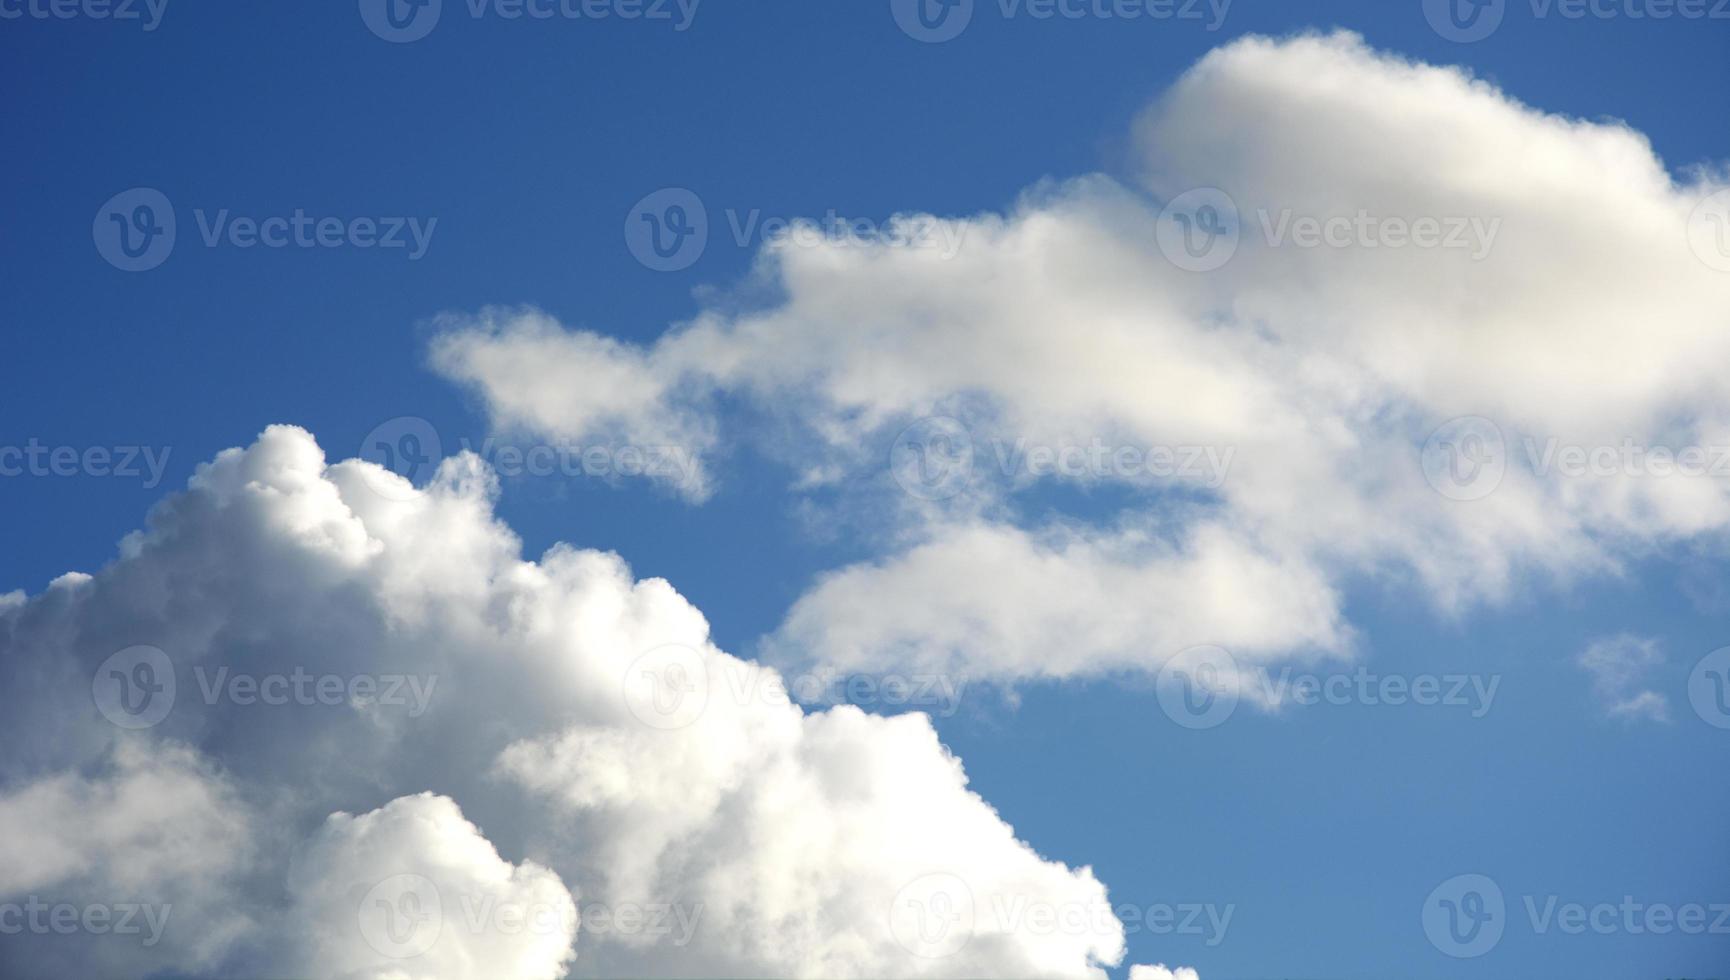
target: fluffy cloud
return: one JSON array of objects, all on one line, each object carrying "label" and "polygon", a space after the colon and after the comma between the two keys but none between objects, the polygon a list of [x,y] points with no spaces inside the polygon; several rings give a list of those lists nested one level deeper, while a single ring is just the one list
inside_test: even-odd
[{"label": "fluffy cloud", "polygon": [[[697,407],[685,405],[678,384],[679,372],[647,353],[598,335],[566,333],[551,319],[530,311],[518,313],[491,311],[462,321],[463,329],[441,333],[431,349],[433,367],[483,394],[496,426],[506,431],[528,431],[555,439],[628,443],[639,447],[676,448],[694,458],[716,446],[714,426]],[[673,489],[698,502],[712,493],[707,472],[700,467],[666,477]],[[494,342],[508,336],[510,343]],[[580,374],[580,384],[569,381]]]},{"label": "fluffy cloud", "polygon": [[882,563],[853,566],[823,577],[791,610],[776,642],[786,660],[809,655],[838,670],[868,672],[881,666],[886,653],[912,672],[983,675],[995,678],[1062,677],[1145,665],[1150,650],[1177,650],[1204,636],[1245,655],[1272,654],[1298,648],[1339,649],[1348,641],[1331,584],[1312,566],[1266,554],[1226,528],[1209,524],[1192,530],[1184,542],[1170,547],[1146,531],[1101,534],[1061,527],[1036,536],[1003,525],[972,523],[938,528],[929,540]]},{"label": "fluffy cloud", "polygon": [[1669,721],[1668,699],[1662,694],[1643,686],[1649,674],[1664,663],[1665,659],[1655,639],[1620,634],[1594,641],[1576,660],[1591,678],[1593,692],[1601,708],[1608,716],[1632,721],[1643,718],[1658,721]]},{"label": "fluffy cloud", "polygon": [[[0,948],[5,975],[310,975],[355,978],[602,975],[1099,976],[1124,953],[1123,928],[1110,916],[1049,936],[980,915],[919,922],[953,940],[933,948],[906,927],[906,890],[937,879],[984,909],[1032,903],[1108,909],[1105,887],[1090,872],[1041,858],[976,794],[923,715],[877,718],[850,706],[812,713],[773,695],[776,675],[713,647],[704,617],[663,580],[635,581],[618,556],[559,545],[532,562],[492,512],[495,482],[474,456],[453,458],[419,491],[369,462],[328,463],[308,432],[273,426],[251,447],[223,452],[123,542],[119,558],[94,575],[66,575],[41,595],[0,603],[0,663],[8,665],[7,708],[0,720],[0,928],[24,923]],[[156,933],[35,930],[12,914],[41,903],[74,907],[142,905],[162,924]]]},{"label": "fluffy cloud", "polygon": [[517,868],[507,863],[449,798],[423,794],[399,799],[363,816],[334,813],[293,863],[286,880],[291,901],[290,956],[305,956],[310,974],[362,980],[478,980],[498,976],[538,980],[557,980],[574,957],[578,912],[574,901],[555,873],[528,862]]},{"label": "fluffy cloud", "polygon": [[[1523,105],[1467,72],[1384,56],[1344,34],[1231,43],[1192,67],[1138,122],[1143,190],[1097,176],[1035,186],[1007,213],[947,221],[959,252],[779,242],[764,249],[760,270],[781,298],[765,309],[711,309],[643,348],[554,327],[540,314],[449,321],[435,363],[497,406],[500,422],[553,433],[704,431],[727,420],[722,398],[742,400],[780,422],[753,449],[787,461],[801,489],[865,508],[887,544],[883,555],[826,576],[794,606],[775,641],[785,655],[882,670],[934,664],[993,678],[1084,675],[1130,666],[1152,670],[1185,646],[1225,643],[1252,664],[1296,652],[1353,653],[1339,595],[1371,575],[1447,614],[1504,598],[1531,581],[1558,588],[1583,575],[1614,573],[1629,556],[1723,531],[1730,518],[1724,483],[1677,449],[1730,446],[1721,363],[1730,352],[1730,278],[1698,251],[1690,216],[1727,185],[1711,173],[1678,184],[1641,135],[1621,124],[1564,119]],[[1101,491],[1116,513],[1057,518],[1033,491],[1063,485]],[[1189,472],[1115,449],[1209,449],[1226,472]],[[569,390],[629,386],[631,409],[600,421]],[[1236,251],[1204,270],[1181,246],[1205,226]],[[468,364],[511,363],[508,380]],[[883,491],[861,503],[857,486]]]}]

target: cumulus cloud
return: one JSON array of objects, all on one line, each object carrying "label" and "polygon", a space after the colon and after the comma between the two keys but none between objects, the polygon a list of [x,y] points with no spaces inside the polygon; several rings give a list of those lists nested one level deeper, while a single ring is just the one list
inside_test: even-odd
[{"label": "cumulus cloud", "polygon": [[[1108,915],[1053,935],[989,917],[933,920],[953,942],[935,949],[896,912],[923,881],[954,883],[982,909],[1028,903],[1109,910],[1105,888],[1090,871],[1042,858],[975,792],[924,716],[875,717],[850,706],[817,712],[736,685],[777,676],[714,647],[704,617],[663,580],[635,580],[619,556],[559,545],[532,561],[493,512],[496,481],[472,454],[453,458],[420,490],[367,461],[329,463],[309,432],[274,426],[249,447],[221,452],[123,542],[118,559],[96,573],[65,576],[41,594],[0,603],[0,661],[7,669],[0,755],[0,927],[21,926],[0,945],[0,974],[97,977],[303,975],[355,978],[626,976],[1100,976],[1124,954],[1123,927]],[[28,928],[28,909],[44,903],[80,909],[140,905],[162,928],[152,933]]]},{"label": "cumulus cloud", "polygon": [[[555,328],[540,314],[448,321],[435,363],[492,403],[514,399],[499,420],[552,433],[640,426],[645,435],[725,426],[724,396],[778,420],[752,449],[787,462],[799,489],[865,507],[885,551],[823,578],[791,610],[774,643],[787,655],[882,669],[937,663],[991,678],[1076,676],[1133,666],[1151,670],[1188,645],[1228,644],[1252,663],[1299,652],[1354,654],[1339,598],[1350,582],[1373,578],[1448,616],[1505,599],[1530,583],[1559,588],[1676,542],[1711,541],[1730,523],[1730,495],[1685,447],[1730,447],[1721,364],[1730,351],[1730,277],[1696,253],[1689,217],[1727,184],[1710,172],[1676,182],[1643,136],[1623,124],[1546,115],[1457,68],[1423,65],[1370,50],[1357,35],[1244,39],[1213,52],[1182,76],[1137,124],[1141,188],[1100,176],[1034,185],[1007,213],[944,220],[959,252],[778,242],[764,248],[759,271],[780,298],[762,309],[708,309],[648,346],[621,345],[593,332]],[[1056,485],[1111,492],[1110,517],[1064,518],[1026,495]],[[631,418],[596,418],[565,391],[588,380],[633,389]],[[1203,269],[1181,247],[1200,221],[1236,250]],[[1228,464],[1194,473],[1145,451],[1150,447]],[[507,381],[465,362],[513,364]],[[849,493],[863,485],[882,492],[864,505]]]},{"label": "cumulus cloud", "polygon": [[512,867],[450,799],[426,793],[399,799],[362,816],[335,812],[295,859],[288,872],[292,955],[304,956],[309,975],[370,980],[455,980],[509,977],[530,980],[557,980],[574,957],[578,912],[574,901],[556,874],[531,862]]},{"label": "cumulus cloud", "polygon": [[1669,702],[1663,694],[1645,687],[1650,674],[1666,661],[1656,639],[1620,634],[1594,641],[1576,660],[1591,678],[1594,696],[1607,716],[1631,721],[1643,719],[1663,722],[1669,720]]}]

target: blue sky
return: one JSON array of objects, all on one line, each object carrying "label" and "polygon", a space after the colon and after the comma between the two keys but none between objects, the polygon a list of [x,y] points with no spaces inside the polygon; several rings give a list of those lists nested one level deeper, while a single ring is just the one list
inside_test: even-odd
[{"label": "blue sky", "polygon": [[[1677,178],[1730,157],[1730,20],[1570,19],[1513,2],[1493,37],[1460,44],[1437,35],[1419,2],[1235,0],[1216,31],[1197,21],[1031,18],[981,1],[961,36],[931,45],[906,36],[884,2],[700,4],[686,30],[667,22],[511,20],[448,0],[437,28],[419,42],[390,44],[371,33],[352,5],[168,5],[159,25],[25,16],[0,23],[0,71],[6,82],[1,314],[10,368],[0,401],[0,446],[152,446],[169,452],[162,480],[82,475],[0,477],[0,589],[37,593],[65,570],[97,571],[152,504],[184,485],[195,465],[281,421],[306,427],[334,460],[357,454],[368,432],[401,416],[428,419],[447,448],[492,431],[486,403],[428,366],[436,315],[532,305],[566,325],[641,345],[704,310],[768,301],[748,277],[759,241],[740,246],[724,229],[726,212],[787,218],[1002,211],[1039,180],[1102,173],[1133,184],[1141,167],[1130,132],[1139,113],[1206,53],[1241,36],[1348,27],[1376,50],[1468,69],[1536,109],[1591,120],[1619,119],[1645,135]],[[1128,671],[975,690],[937,729],[985,799],[1044,857],[1094,869],[1116,905],[1201,904],[1232,911],[1225,935],[1131,933],[1125,962],[1194,966],[1208,980],[1284,977],[1716,977],[1730,965],[1730,935],[1539,934],[1521,901],[1730,904],[1728,732],[1703,723],[1687,705],[1690,669],[1726,643],[1726,605],[1689,598],[1726,571],[1710,537],[1641,547],[1620,573],[1564,582],[1524,569],[1499,602],[1440,609],[1400,576],[1362,568],[1339,583],[1361,665],[1371,672],[1499,677],[1490,710],[1354,704],[1241,711],[1218,729],[1186,730],[1161,712],[1152,677]],[[751,656],[822,573],[882,554],[892,530],[787,489],[795,474],[784,460],[739,441],[720,465],[715,495],[699,504],[643,482],[507,478],[497,510],[535,556],[558,540],[620,553],[639,577],[663,576],[708,617],[720,648]],[[423,256],[406,249],[205,247],[193,213],[436,218]],[[1467,872],[1491,876],[1507,896],[1506,936],[1487,955],[1455,960],[1426,939],[1422,913],[1432,888]],[[154,187],[172,201],[180,227],[172,256],[147,273],[120,272],[92,244],[92,216],[116,193]],[[1640,682],[1669,697],[1669,722],[1606,718],[1577,659],[1593,642],[1623,633],[1654,639],[1663,659]],[[694,190],[712,220],[708,247],[690,268],[658,272],[632,255],[624,230],[639,199],[669,186]],[[1041,489],[1019,500],[1020,513],[1109,522],[1116,497]],[[1300,659],[1275,664],[1324,675],[1353,668]],[[721,418],[771,427],[750,409],[725,405]]]}]

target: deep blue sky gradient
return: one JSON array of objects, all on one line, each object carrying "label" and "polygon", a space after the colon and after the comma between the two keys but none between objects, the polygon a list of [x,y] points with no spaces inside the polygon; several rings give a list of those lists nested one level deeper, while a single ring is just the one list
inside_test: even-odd
[{"label": "deep blue sky gradient", "polygon": [[[1204,52],[1239,35],[1349,26],[1376,46],[1425,60],[1463,63],[1542,110],[1628,120],[1677,171],[1730,156],[1730,22],[1536,21],[1520,0],[1494,38],[1461,46],[1431,32],[1417,0],[1238,0],[1218,33],[1188,22],[1004,19],[985,1],[961,38],[929,46],[902,35],[883,0],[706,1],[688,32],[655,23],[471,20],[456,0],[427,40],[394,46],[370,34],[350,1],[315,4],[171,3],[159,29],[84,20],[0,20],[0,340],[0,445],[164,445],[173,451],[163,487],[117,478],[0,478],[0,588],[36,592],[61,571],[97,569],[155,499],[183,484],[195,464],[281,420],[308,426],[334,458],[354,455],[368,430],[398,415],[430,418],[447,441],[486,435],[478,407],[425,368],[426,320],[441,312],[533,303],[567,322],[640,342],[695,313],[702,289],[735,287],[751,259],[722,232],[692,269],[659,274],[636,263],[621,234],[630,205],[658,187],[689,186],[710,206],[784,217],[999,210],[1040,177],[1133,172],[1126,136],[1132,116]],[[1217,948],[1188,937],[1132,936],[1130,961],[1197,965],[1206,980],[1285,977],[1702,977],[1730,975],[1730,937],[1533,936],[1517,922],[1491,957],[1454,962],[1425,942],[1417,910],[1436,882],[1472,870],[1496,876],[1510,895],[1558,893],[1563,901],[1730,902],[1730,733],[1707,728],[1688,712],[1683,684],[1696,658],[1730,641],[1730,622],[1681,598],[1673,556],[1659,556],[1626,579],[1559,593],[1538,584],[1511,606],[1448,622],[1411,593],[1360,583],[1350,605],[1373,670],[1503,674],[1496,710],[1480,721],[1444,711],[1314,707],[1191,733],[1163,718],[1145,681],[1032,688],[1017,708],[983,695],[940,727],[984,794],[1045,855],[1095,866],[1119,903],[1233,903],[1232,930]],[[791,510],[784,471],[744,454],[725,467],[719,496],[698,508],[638,485],[509,482],[500,509],[535,554],[556,540],[621,551],[641,575],[664,575],[711,618],[722,647],[748,654],[817,573],[878,549],[857,527],[814,538]],[[192,209],[243,214],[412,215],[439,219],[430,253],[202,248]],[[1662,638],[1676,724],[1632,728],[1599,721],[1574,657],[1592,638],[1626,629]],[[92,245],[91,218],[110,195],[138,185],[166,192],[181,216],[180,241],[166,265],[142,275],[114,270]]]}]

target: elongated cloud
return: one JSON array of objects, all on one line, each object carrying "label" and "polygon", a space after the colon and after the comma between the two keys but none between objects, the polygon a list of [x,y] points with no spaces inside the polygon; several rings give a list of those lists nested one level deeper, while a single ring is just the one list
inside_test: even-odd
[{"label": "elongated cloud", "polygon": [[663,580],[636,581],[618,556],[559,545],[533,561],[491,512],[496,482],[473,455],[452,458],[422,490],[367,462],[328,463],[309,432],[273,426],[250,447],[222,452],[123,543],[119,558],[93,575],[66,575],[43,593],[0,603],[0,660],[8,669],[0,731],[0,926],[38,905],[132,913],[140,929],[24,930],[0,943],[0,972],[8,976],[312,976],[358,978],[626,976],[1100,976],[1124,954],[1123,928],[1107,914],[1080,931],[1036,932],[985,914],[994,907],[1109,908],[1105,888],[1091,873],[1042,858],[976,794],[923,715],[876,717],[849,706],[811,714],[774,693],[777,675],[714,648],[703,616]]},{"label": "elongated cloud", "polygon": [[[1185,646],[1224,643],[1250,665],[1297,653],[1354,654],[1340,595],[1370,577],[1445,614],[1618,569],[1629,556],[1724,530],[1730,505],[1718,467],[1730,443],[1722,365],[1730,350],[1730,196],[1712,172],[1678,182],[1632,128],[1545,115],[1456,68],[1428,66],[1371,51],[1355,34],[1245,39],[1211,53],[1182,77],[1137,123],[1140,190],[1100,176],[1037,184],[1006,214],[947,220],[956,255],[914,248],[772,244],[759,262],[782,300],[751,312],[710,309],[646,347],[622,345],[527,314],[449,321],[435,363],[497,406],[499,422],[553,433],[618,427],[644,432],[727,430],[729,399],[743,400],[776,421],[772,436],[726,435],[786,464],[796,490],[877,530],[881,554],[818,580],[772,639],[779,654],[854,668],[939,664],[997,680],[1155,668]],[[577,385],[628,385],[636,400],[602,421],[560,392]],[[1101,491],[1098,503],[1066,517],[1034,493],[1059,486]],[[486,364],[516,364],[531,380],[490,381]]]}]

